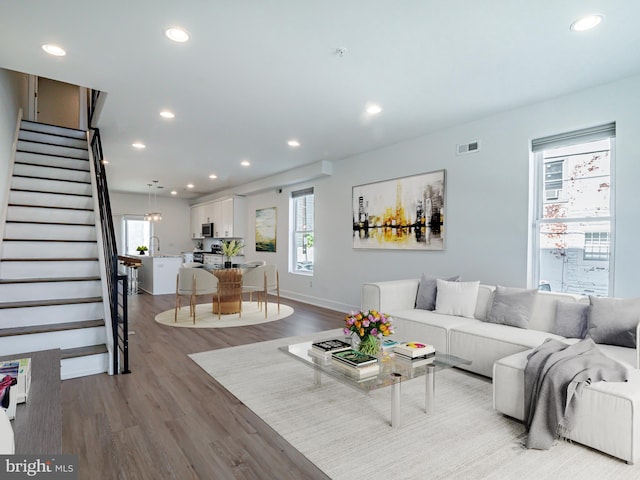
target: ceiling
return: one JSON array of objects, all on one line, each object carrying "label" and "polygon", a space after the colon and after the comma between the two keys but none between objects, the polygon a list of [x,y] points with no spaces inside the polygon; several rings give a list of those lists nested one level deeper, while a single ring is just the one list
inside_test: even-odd
[{"label": "ceiling", "polygon": [[[62,0],[54,2],[25,0],[0,2],[0,67],[101,90],[108,94],[99,122],[111,190],[146,193],[152,180],[186,198],[208,194],[322,160],[334,161],[498,112],[640,73],[640,2],[636,0],[481,0],[322,0],[169,1],[165,0]],[[580,33],[570,31],[569,24],[582,15],[595,12],[605,14],[604,22],[594,30]],[[189,31],[192,40],[184,44],[173,43],[164,36],[165,28],[178,25]],[[40,49],[43,43],[55,43],[68,51],[65,57],[51,57]],[[383,111],[374,117],[364,114],[369,103],[378,103]],[[158,116],[164,108],[177,115],[171,121]],[[132,142],[144,142],[148,148],[138,151],[131,147]],[[301,147],[289,148],[287,140],[296,138]],[[248,159],[250,167],[239,165]]]}]

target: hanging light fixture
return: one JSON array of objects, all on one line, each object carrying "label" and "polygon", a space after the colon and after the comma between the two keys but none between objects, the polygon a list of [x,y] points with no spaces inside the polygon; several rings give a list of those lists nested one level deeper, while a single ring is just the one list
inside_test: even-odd
[{"label": "hanging light fixture", "polygon": [[[149,189],[148,190],[148,205],[149,213],[144,214],[144,220],[154,222],[162,220],[162,216],[160,212],[157,211],[157,193],[158,185],[158,180],[153,180],[153,184],[151,183],[147,184]],[[153,194],[154,199],[152,208],[151,194],[152,192],[152,186],[154,187]]]}]

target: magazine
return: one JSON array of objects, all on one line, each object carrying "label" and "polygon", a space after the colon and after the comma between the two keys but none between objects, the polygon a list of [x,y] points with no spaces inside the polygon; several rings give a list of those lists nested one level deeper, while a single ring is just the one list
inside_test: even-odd
[{"label": "magazine", "polygon": [[343,351],[351,348],[351,344],[338,339],[331,339],[313,343],[311,347],[321,352],[334,352]]},{"label": "magazine", "polygon": [[373,356],[366,354],[360,352],[352,349],[338,352],[332,354],[332,358],[340,361],[354,367],[360,367],[365,365],[369,365],[377,362],[377,358]]}]

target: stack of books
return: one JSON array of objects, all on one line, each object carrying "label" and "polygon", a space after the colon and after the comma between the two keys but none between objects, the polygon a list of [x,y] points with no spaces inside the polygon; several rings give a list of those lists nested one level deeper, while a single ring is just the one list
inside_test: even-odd
[{"label": "stack of books", "polygon": [[405,360],[410,362],[415,366],[423,365],[433,363],[436,354],[435,349],[432,345],[416,342],[404,342],[394,347],[394,351],[395,357],[401,360]]},{"label": "stack of books", "polygon": [[376,357],[350,349],[334,353],[331,356],[333,366],[343,373],[357,380],[367,379],[378,375],[380,368]]},{"label": "stack of books", "polygon": [[312,343],[312,348],[307,352],[310,356],[322,360],[325,364],[330,361],[332,353],[343,351],[351,349],[351,344],[339,339],[331,339]]}]

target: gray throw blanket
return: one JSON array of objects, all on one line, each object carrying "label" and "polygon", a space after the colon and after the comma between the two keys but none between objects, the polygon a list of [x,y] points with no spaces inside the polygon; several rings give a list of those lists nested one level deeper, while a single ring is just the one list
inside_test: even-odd
[{"label": "gray throw blanket", "polygon": [[525,424],[528,431],[527,448],[548,450],[557,437],[565,438],[574,427],[576,409],[583,385],[602,381],[625,381],[629,378],[627,369],[621,364],[601,353],[592,339],[588,338],[572,345],[568,345],[560,341],[550,338],[528,355],[528,362],[525,368]]}]

